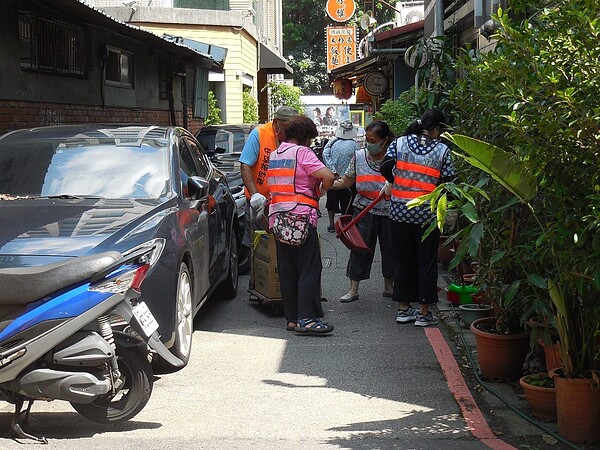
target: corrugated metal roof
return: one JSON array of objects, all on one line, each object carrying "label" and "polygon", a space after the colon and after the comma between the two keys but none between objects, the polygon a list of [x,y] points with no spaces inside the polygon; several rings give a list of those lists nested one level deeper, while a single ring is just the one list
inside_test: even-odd
[{"label": "corrugated metal roof", "polygon": [[223,67],[222,63],[215,61],[212,56],[173,41],[170,41],[152,32],[130,24],[116,20],[104,12],[90,5],[84,0],[37,0],[35,5],[47,7],[49,10],[69,16],[75,16],[85,22],[112,31],[122,34],[133,39],[151,44],[176,54],[182,57],[191,59],[200,65],[209,68],[214,71],[222,71]]}]

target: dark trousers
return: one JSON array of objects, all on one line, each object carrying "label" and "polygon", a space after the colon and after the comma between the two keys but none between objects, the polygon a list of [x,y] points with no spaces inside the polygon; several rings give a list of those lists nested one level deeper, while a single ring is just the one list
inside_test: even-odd
[{"label": "dark trousers", "polygon": [[402,303],[418,302],[420,304],[431,304],[438,302],[437,281],[438,273],[437,256],[440,232],[436,227],[423,242],[422,238],[427,226],[392,221],[393,245],[396,262],[396,268],[394,280],[393,300]]},{"label": "dark trousers", "polygon": [[[356,225],[366,245],[373,250],[371,252],[359,251],[351,251],[347,267],[346,276],[351,280],[360,281],[370,278],[370,273],[375,253],[375,247],[378,240],[382,259],[382,273],[385,278],[393,278],[395,271],[395,265],[393,249],[392,230],[392,220],[387,216],[374,215],[369,213],[360,220]],[[355,208],[353,216],[355,217],[362,211]]]},{"label": "dark trousers", "polygon": [[284,313],[288,322],[295,322],[299,319],[307,319],[319,317],[323,317],[321,302],[321,280],[322,264],[319,240],[316,228],[310,225],[308,237],[302,246],[292,246],[276,241],[277,262]]},{"label": "dark trousers", "polygon": [[326,207],[327,211],[333,211],[337,213],[348,214],[352,214],[353,211],[352,204],[357,191],[354,183],[350,188],[335,190],[328,190],[326,194]]}]

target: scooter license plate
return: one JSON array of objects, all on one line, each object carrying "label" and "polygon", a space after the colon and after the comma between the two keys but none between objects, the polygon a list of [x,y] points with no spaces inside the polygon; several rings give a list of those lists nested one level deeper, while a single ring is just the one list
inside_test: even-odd
[{"label": "scooter license plate", "polygon": [[142,301],[133,307],[133,313],[141,327],[145,335],[149,338],[159,327],[159,325],[152,313],[148,308],[146,304]]}]

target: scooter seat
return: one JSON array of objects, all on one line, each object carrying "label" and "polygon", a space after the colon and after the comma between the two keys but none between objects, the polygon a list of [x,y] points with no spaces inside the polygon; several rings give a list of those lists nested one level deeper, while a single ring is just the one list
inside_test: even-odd
[{"label": "scooter seat", "polygon": [[62,262],[40,266],[21,268],[0,268],[0,304],[25,304],[38,300],[76,283],[88,280],[94,275],[109,267],[122,258],[120,252],[112,251],[89,256],[73,258]]}]

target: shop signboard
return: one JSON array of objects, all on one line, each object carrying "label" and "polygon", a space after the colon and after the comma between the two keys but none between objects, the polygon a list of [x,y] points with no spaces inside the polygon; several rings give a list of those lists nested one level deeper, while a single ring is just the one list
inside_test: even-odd
[{"label": "shop signboard", "polygon": [[328,72],[338,67],[354,62],[356,59],[357,46],[356,48],[356,28],[353,26],[330,26],[326,28],[327,69]]},{"label": "shop signboard", "polygon": [[354,14],[356,8],[354,0],[328,0],[326,7],[328,15],[333,20],[337,22],[345,22],[351,19]]}]

